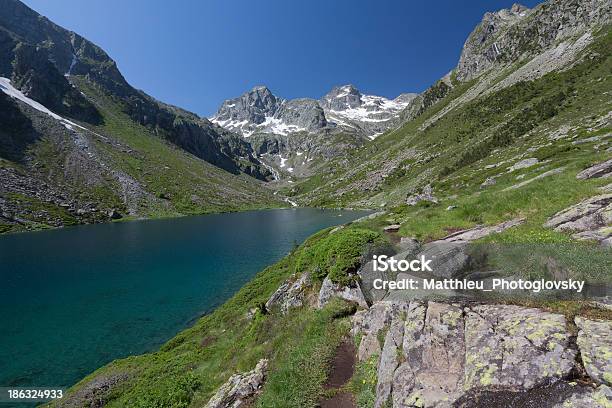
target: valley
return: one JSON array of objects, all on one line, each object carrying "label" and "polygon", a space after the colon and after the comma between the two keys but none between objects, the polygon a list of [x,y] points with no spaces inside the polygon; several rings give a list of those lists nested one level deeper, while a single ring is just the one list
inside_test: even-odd
[{"label": "valley", "polygon": [[[281,255],[195,322],[152,352],[111,361],[72,385],[65,399],[48,404],[57,407],[101,406],[110,407],[319,407],[341,402],[348,407],[513,407],[520,406],[609,408],[611,403],[612,283],[612,5],[606,0],[549,0],[530,8],[518,5],[485,14],[466,39],[455,66],[421,93],[402,93],[392,99],[363,93],[354,85],[338,85],[321,97],[285,99],[261,84],[223,103],[209,119],[164,103],[130,86],[105,52],[77,34],[62,29],[16,0],[0,0],[0,87],[0,234],[81,224],[282,207],[270,233],[295,211],[368,209],[364,217],[326,222],[304,241],[289,248],[285,239]],[[373,261],[375,255],[407,265],[417,258],[430,270],[379,271]],[[507,287],[475,294],[463,287],[488,288],[493,282],[505,282]],[[242,234],[242,224],[232,228],[216,227],[228,234]],[[189,218],[166,221],[185,226]],[[245,263],[243,248],[232,248]],[[333,380],[340,365],[342,381]],[[535,283],[549,289],[533,292]],[[255,238],[263,226],[250,230]]]}]

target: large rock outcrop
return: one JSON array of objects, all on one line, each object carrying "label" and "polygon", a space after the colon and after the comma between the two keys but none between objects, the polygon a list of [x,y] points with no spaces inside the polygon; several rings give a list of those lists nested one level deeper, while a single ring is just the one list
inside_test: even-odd
[{"label": "large rock outcrop", "polygon": [[349,285],[345,286],[332,282],[328,275],[323,282],[318,297],[318,307],[321,308],[325,306],[332,298],[337,297],[357,304],[362,307],[369,307],[359,284],[355,282]]},{"label": "large rock outcrop", "polygon": [[280,308],[281,313],[285,314],[290,310],[294,308],[303,306],[305,299],[307,289],[313,284],[309,273],[304,273],[298,279],[291,278],[284,282],[271,296],[266,303],[265,306],[267,310],[272,310],[276,307]]},{"label": "large rock outcrop", "polygon": [[[362,360],[379,354],[377,393],[375,407],[383,407],[388,403],[400,407],[449,407],[457,400],[472,390],[529,390],[544,382],[555,382],[567,376],[574,367],[575,350],[571,349],[565,318],[561,315],[523,307],[503,305],[479,305],[466,307],[460,304],[409,302],[376,302],[370,309],[356,313],[353,319],[353,334],[360,338],[358,357]],[[379,340],[384,333],[384,342]]]}]

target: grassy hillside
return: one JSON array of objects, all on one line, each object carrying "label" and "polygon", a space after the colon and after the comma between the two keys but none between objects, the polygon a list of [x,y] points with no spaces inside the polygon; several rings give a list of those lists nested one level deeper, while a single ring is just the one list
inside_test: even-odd
[{"label": "grassy hillside", "polygon": [[[84,124],[82,129],[74,126],[70,130],[48,116],[22,104],[7,100],[17,116],[29,126],[26,131],[33,136],[26,145],[20,147],[20,155],[7,156],[0,153],[0,170],[6,179],[0,187],[0,199],[5,212],[0,215],[0,232],[11,232],[110,220],[116,218],[164,217],[282,206],[286,205],[261,182],[244,174],[234,175],[191,154],[171,143],[150,129],[136,123],[126,114],[122,101],[109,95],[98,86],[83,77],[72,76],[71,80],[100,114],[100,125]],[[119,215],[111,216],[112,211]]]},{"label": "grassy hillside", "polygon": [[[557,186],[551,188],[562,196],[554,202],[564,205],[563,195],[583,187],[563,176],[610,156],[608,143],[610,128],[608,114],[612,106],[610,70],[612,66],[612,37],[609,27],[598,33],[595,42],[584,50],[577,63],[560,72],[553,72],[531,81],[525,80],[495,91],[483,93],[474,98],[464,97],[478,88],[479,81],[491,81],[490,88],[520,68],[526,61],[519,62],[490,77],[461,82],[451,79],[454,86],[445,97],[397,130],[386,134],[356,151],[352,157],[344,162],[332,162],[326,171],[294,186],[296,197],[314,205],[335,207],[342,206],[391,207],[403,204],[407,196],[430,183],[436,196],[447,205],[454,204],[453,196],[467,197],[472,194],[481,195],[480,184],[490,177],[496,177],[496,186],[481,193],[492,197],[509,185],[517,183],[517,176],[528,177],[557,167],[568,166],[561,176],[541,182]],[[541,163],[535,168],[506,173],[511,165],[524,158],[537,158]],[[462,217],[465,223],[470,222],[470,217]]]}]

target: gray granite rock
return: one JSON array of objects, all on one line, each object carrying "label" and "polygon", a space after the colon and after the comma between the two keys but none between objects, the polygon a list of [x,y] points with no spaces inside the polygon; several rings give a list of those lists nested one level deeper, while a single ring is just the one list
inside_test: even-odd
[{"label": "gray granite rock", "polygon": [[449,242],[470,241],[476,240],[495,233],[499,233],[505,231],[505,230],[519,225],[525,222],[525,218],[517,218],[491,226],[486,226],[480,225],[470,229],[456,232],[445,237],[440,240],[441,241]]},{"label": "gray granite rock", "polygon": [[612,176],[612,159],[596,164],[584,170],[577,174],[576,179],[587,179],[603,177],[608,177]]},{"label": "gray granite rock", "polygon": [[[381,302],[374,303],[370,309],[359,312],[353,318],[353,335],[361,335],[360,360],[381,352],[377,370],[378,376],[375,407],[382,407],[389,404],[395,407],[451,407],[455,401],[474,391],[508,389],[519,392],[533,389],[543,383],[554,383],[567,376],[574,367],[576,352],[571,346],[564,316],[535,309],[505,305],[478,305],[467,307],[455,304],[431,302]],[[603,394],[590,394],[576,390],[571,401],[601,400]],[[374,338],[386,331],[383,347],[374,343]]]},{"label": "gray granite rock", "polygon": [[260,391],[266,378],[268,367],[268,361],[265,359],[261,359],[253,370],[245,373],[237,374],[232,375],[227,382],[223,384],[205,406],[207,408],[245,408],[251,405],[253,399]]},{"label": "gray granite rock", "polygon": [[572,231],[576,232],[575,237],[579,239],[598,239],[602,241],[610,237],[609,227],[612,222],[612,194],[604,194],[586,199],[579,203],[559,212],[551,217],[543,226],[553,228],[557,231]]},{"label": "gray granite rock", "polygon": [[303,306],[305,297],[306,290],[313,284],[309,273],[304,273],[296,280],[289,279],[282,284],[271,296],[265,304],[266,309],[273,310],[277,305],[283,314],[286,314],[290,309]]},{"label": "gray granite rock", "polygon": [[520,161],[511,166],[508,170],[509,172],[534,166],[536,164],[540,161],[536,158],[529,158]]},{"label": "gray granite rock", "polygon": [[332,282],[330,278],[326,277],[323,282],[318,297],[318,307],[321,308],[325,306],[332,298],[337,297],[348,301],[357,303],[359,306],[367,308],[368,305],[363,293],[359,284],[355,282],[347,286],[343,286]]},{"label": "gray granite rock", "polygon": [[586,370],[590,377],[596,382],[605,384],[612,386],[612,321],[599,321],[576,317],[575,322],[580,330],[578,334],[577,343],[581,353],[583,363]]},{"label": "gray granite rock", "polygon": [[612,407],[612,390],[605,385],[601,385],[594,389],[580,389],[562,402],[553,406],[552,408],[608,408]]}]

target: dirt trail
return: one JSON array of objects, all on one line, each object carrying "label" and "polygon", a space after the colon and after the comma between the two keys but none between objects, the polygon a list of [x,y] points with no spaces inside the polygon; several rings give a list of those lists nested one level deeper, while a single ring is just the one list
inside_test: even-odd
[{"label": "dirt trail", "polygon": [[[353,375],[355,367],[355,358],[356,352],[354,344],[351,340],[344,340],[337,349],[332,364],[331,371],[325,386],[326,389],[335,389],[340,388],[346,384],[350,380]],[[332,397],[321,401],[320,408],[356,408],[352,394],[348,392],[338,392]]]}]

